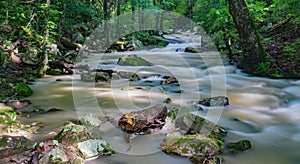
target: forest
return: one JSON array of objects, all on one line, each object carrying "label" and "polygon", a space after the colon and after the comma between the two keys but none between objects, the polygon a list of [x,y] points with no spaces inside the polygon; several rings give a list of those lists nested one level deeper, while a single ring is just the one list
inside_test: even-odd
[{"label": "forest", "polygon": [[[229,95],[221,95],[213,96],[205,90],[213,90],[213,86],[197,90],[198,94],[204,93],[206,99],[201,99],[197,104],[207,106],[229,106],[230,99],[243,97],[243,92],[260,95],[242,99],[241,105],[237,99],[232,102],[242,106],[249,100],[250,106],[272,109],[281,109],[284,105],[289,109],[298,107],[300,71],[300,1],[295,0],[141,0],[1,0],[0,4],[0,117],[0,134],[1,140],[0,161],[16,163],[28,162],[35,163],[53,163],[58,162],[81,163],[92,156],[115,154],[114,146],[109,145],[105,141],[79,144],[77,145],[98,145],[99,154],[89,155],[87,148],[69,150],[65,155],[61,155],[62,146],[57,146],[54,141],[73,145],[73,140],[95,139],[89,132],[91,128],[74,134],[74,126],[85,126],[95,128],[116,118],[109,118],[105,115],[100,118],[88,115],[79,121],[67,124],[62,132],[57,131],[54,136],[43,138],[43,142],[34,148],[28,148],[29,141],[23,138],[11,139],[12,145],[21,141],[21,146],[6,150],[7,145],[3,145],[5,137],[25,131],[31,135],[45,125],[37,125],[32,121],[54,112],[65,112],[65,108],[54,104],[40,105],[35,94],[41,94],[43,90],[52,90],[51,88],[39,89],[40,82],[44,79],[55,78],[57,82],[64,81],[67,77],[79,74],[81,80],[95,83],[96,87],[107,88],[107,83],[117,79],[114,77],[129,79],[128,88],[121,88],[122,91],[140,90],[145,91],[149,87],[159,87],[160,91],[169,94],[162,102],[170,105],[177,94],[184,94],[184,89],[178,89],[181,77],[175,77],[161,73],[158,78],[162,78],[160,83],[146,81],[150,75],[137,72],[131,74],[130,70],[132,66],[154,67],[149,69],[155,74],[155,66],[154,62],[145,61],[140,55],[150,59],[144,51],[155,54],[152,58],[159,62],[160,57],[155,58],[157,47],[162,49],[174,46],[176,51],[189,54],[205,53],[214,55],[215,51],[225,60],[224,73],[231,69],[240,70],[241,74],[228,75],[229,86],[255,85],[254,89],[236,91],[229,87]],[[193,156],[163,148],[166,144],[177,138],[167,138],[161,146],[164,152],[176,153],[190,158],[193,163],[220,163],[224,160],[219,156],[223,151],[225,142],[223,131],[230,129],[216,126],[213,130],[211,135],[200,142],[205,145],[201,153]],[[137,130],[128,130],[127,124],[133,121],[126,117],[135,117],[136,113],[130,113],[121,117],[118,124],[122,130],[129,133],[148,133],[149,129],[160,128],[164,129],[165,119],[181,113],[177,108],[166,112],[164,107],[157,105],[141,114],[148,122],[137,120]],[[104,67],[94,68],[76,63],[89,59],[94,60],[92,53],[104,53],[103,59],[109,58],[116,54],[111,60],[120,57],[115,64],[125,68],[127,72],[105,68],[112,63],[109,59],[106,64],[98,61]],[[114,30],[123,28],[126,14],[130,16],[139,30],[123,36],[115,38],[109,33]],[[184,44],[199,35],[210,37],[210,41],[208,48],[188,46],[177,49],[176,45]],[[247,139],[238,142],[226,144],[228,151],[234,154],[240,151],[248,150],[251,146]],[[181,18],[199,27],[198,31],[189,27],[187,22],[179,25],[182,29],[175,29],[170,21],[166,13],[174,13],[173,17]],[[254,123],[246,126],[254,126],[253,131],[277,123],[257,120],[251,117]],[[245,117],[242,111],[231,112],[225,116],[244,123]],[[195,123],[203,124],[203,118],[196,117],[194,122],[188,124],[194,129],[186,131],[192,135],[198,134]],[[169,66],[176,66],[177,59],[167,55],[165,63]],[[204,66],[190,66],[194,69],[204,68],[210,73],[210,64]],[[300,125],[300,124],[280,121],[276,124]],[[177,124],[184,124],[186,117],[190,119],[190,115],[184,115],[182,120]],[[192,63],[201,63],[200,59],[191,57]],[[89,50],[88,55],[83,53],[88,45],[94,48]],[[257,90],[257,86],[270,90],[264,92]],[[145,31],[147,23],[155,28]],[[104,109],[119,106],[115,102]],[[106,98],[96,96],[100,105],[102,100]],[[150,16],[154,15],[153,22],[147,22]],[[121,58],[122,53],[128,55],[128,59]],[[44,94],[52,95],[51,100],[56,93],[52,92]],[[60,127],[67,120],[61,119],[62,123],[58,123]],[[293,127],[295,136],[299,129]],[[232,156],[224,158],[226,164],[226,159],[233,160]],[[183,140],[190,140],[189,136],[184,136]],[[14,155],[26,152],[22,157]],[[200,81],[205,85],[212,82]],[[102,122],[95,126],[95,120]],[[143,11],[153,11],[152,15]],[[265,117],[275,117],[273,113]],[[43,135],[50,134],[45,129]],[[156,109],[164,111],[158,114]],[[153,117],[149,111],[157,114]],[[130,134],[126,139],[130,143]],[[103,45],[104,49],[99,48],[99,44]],[[180,74],[185,74],[183,67]],[[204,75],[200,72],[195,75],[198,79],[198,74]],[[103,26],[103,30],[95,30]],[[92,39],[96,33],[98,38]],[[77,155],[79,150],[83,155]],[[44,141],[52,137],[53,140]],[[46,158],[46,151],[50,152]],[[70,156],[75,157],[72,162]],[[62,84],[58,87],[67,87]],[[49,86],[53,84],[47,81]],[[112,28],[114,22],[116,27]],[[119,114],[114,113],[112,117]],[[146,79],[145,83],[140,82]],[[240,79],[238,83],[234,81]]]}]

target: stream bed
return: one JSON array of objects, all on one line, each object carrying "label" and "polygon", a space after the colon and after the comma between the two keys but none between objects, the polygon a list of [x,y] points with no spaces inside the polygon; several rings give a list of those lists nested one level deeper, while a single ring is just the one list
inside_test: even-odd
[{"label": "stream bed", "polygon": [[[100,82],[94,83],[81,81],[79,75],[67,76],[47,76],[37,80],[31,87],[34,91],[33,95],[29,98],[35,106],[44,109],[57,108],[63,111],[31,115],[31,120],[41,122],[45,126],[40,130],[40,134],[47,134],[58,129],[68,120],[76,119],[87,113],[92,113],[96,116],[104,115],[109,116],[117,120],[126,112],[143,109],[163,102],[167,98],[171,98],[172,102],[167,107],[175,105],[187,105],[193,101],[213,96],[225,96],[229,98],[230,105],[223,108],[204,108],[199,114],[227,129],[228,133],[225,142],[235,142],[242,139],[249,139],[252,143],[252,148],[246,152],[242,152],[237,155],[226,153],[222,155],[225,164],[251,164],[255,163],[290,164],[300,163],[300,80],[272,79],[247,75],[228,63],[217,51],[212,51],[200,53],[183,53],[184,48],[200,46],[199,36],[188,34],[179,34],[177,35],[165,35],[166,38],[183,40],[183,43],[170,44],[166,47],[130,52],[99,54],[93,54],[81,62],[96,66],[101,69],[110,69],[127,72],[134,72],[145,78],[138,81],[132,81],[116,78],[110,82]],[[105,124],[100,128],[104,139],[116,150],[116,154],[112,156],[102,157],[90,161],[86,163],[120,164],[145,163],[153,164],[174,163],[191,163],[189,159],[176,156],[168,155],[161,151],[159,146],[164,138],[164,134],[140,135],[132,139],[132,148],[127,152],[128,144],[124,141],[122,133],[115,122]],[[130,54],[135,54],[151,62],[154,66],[140,67],[120,66],[116,64],[119,58]],[[173,76],[177,78],[180,85],[172,85],[166,88],[162,87],[159,82],[162,76]],[[33,139],[38,141],[44,138],[40,136]],[[63,81],[55,81],[59,78]]]}]

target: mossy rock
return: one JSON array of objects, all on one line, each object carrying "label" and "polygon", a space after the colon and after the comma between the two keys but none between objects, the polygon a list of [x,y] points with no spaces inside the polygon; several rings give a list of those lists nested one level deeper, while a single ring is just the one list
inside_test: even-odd
[{"label": "mossy rock", "polygon": [[160,41],[158,44],[158,46],[162,47],[166,47],[169,43],[169,42],[162,40],[164,41]]},{"label": "mossy rock", "polygon": [[81,80],[91,82],[107,82],[111,80],[112,79],[112,75],[110,73],[106,72],[90,72],[92,73],[82,74],[81,75]]},{"label": "mossy rock", "polygon": [[71,122],[67,124],[66,124],[63,129],[55,138],[56,139],[60,142],[66,145],[71,145],[76,144],[79,142],[87,140],[91,138],[86,127],[82,125],[78,125]]},{"label": "mossy rock", "polygon": [[18,97],[27,97],[31,96],[33,92],[32,90],[27,84],[23,83],[18,83],[20,84],[16,84],[16,85],[13,89],[13,93]]},{"label": "mossy rock", "polygon": [[192,113],[190,112],[195,112],[201,110],[201,107],[200,109],[196,106],[185,107],[179,106],[175,106],[168,112],[167,117],[171,118],[175,123],[176,128],[178,128],[182,134],[210,134],[217,138],[222,139],[226,136],[227,132],[225,129],[206,119],[198,115]]},{"label": "mossy rock", "polygon": [[33,149],[36,143],[22,136],[7,136],[5,135],[0,137],[0,159],[1,159],[13,156],[20,153],[24,152],[24,151]]},{"label": "mossy rock", "polygon": [[78,148],[82,154],[84,159],[86,159],[90,158],[95,157],[102,154],[109,155],[114,154],[115,152],[110,145],[106,142],[102,140],[89,140],[85,141],[78,143]]},{"label": "mossy rock", "polygon": [[223,160],[222,157],[218,156],[208,157],[198,156],[194,156],[189,159],[193,162],[191,163],[198,164],[221,164]]},{"label": "mossy rock", "polygon": [[58,76],[62,75],[62,72],[59,70],[54,70],[56,69],[47,71],[48,76],[49,75]]},{"label": "mossy rock", "polygon": [[222,145],[219,140],[209,135],[201,134],[197,134],[195,135],[175,136],[169,136],[164,139],[160,146],[162,150],[166,153],[170,154],[174,154],[187,157],[199,156],[206,157],[211,157],[219,154],[223,151],[224,147]]},{"label": "mossy rock", "polygon": [[200,105],[209,106],[207,107],[212,106],[225,106],[229,105],[229,101],[228,97],[222,96],[218,96],[216,97],[206,98],[199,101],[198,104]]},{"label": "mossy rock", "polygon": [[170,98],[166,98],[163,102],[168,104],[172,102],[172,99]]},{"label": "mossy rock", "polygon": [[190,113],[186,113],[182,119],[182,123],[183,122],[185,126],[184,128],[187,129],[187,133],[190,134],[201,134],[199,133],[208,134],[212,134],[214,137],[219,138],[224,138],[226,135],[227,131],[223,128],[208,120],[200,116]]},{"label": "mossy rock", "polygon": [[245,151],[251,148],[252,147],[251,142],[252,141],[246,140],[241,140],[235,143],[230,143],[225,147],[229,149],[229,153],[230,152],[234,154],[236,154],[240,151]]},{"label": "mossy rock", "polygon": [[136,55],[130,55],[126,56],[122,58],[119,59],[117,63],[118,65],[123,66],[149,66],[153,65],[153,64],[142,58]]}]

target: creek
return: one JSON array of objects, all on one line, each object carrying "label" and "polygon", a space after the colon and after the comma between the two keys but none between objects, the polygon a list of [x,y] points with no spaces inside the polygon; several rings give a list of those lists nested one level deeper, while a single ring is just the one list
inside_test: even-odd
[{"label": "creek", "polygon": [[[39,131],[40,135],[32,138],[38,141],[43,140],[50,132],[58,130],[68,120],[76,119],[86,113],[92,113],[97,116],[106,115],[118,120],[122,114],[131,111],[138,110],[161,103],[167,98],[171,98],[173,102],[166,107],[174,105],[186,105],[201,98],[223,95],[229,97],[230,105],[223,108],[219,107],[206,108],[197,113],[229,130],[225,142],[235,142],[242,139],[249,139],[252,143],[252,149],[235,155],[227,153],[222,155],[225,164],[248,164],[257,163],[290,164],[300,163],[300,80],[278,79],[272,79],[252,76],[243,73],[238,69],[231,65],[216,51],[212,51],[200,53],[183,53],[184,48],[199,46],[201,36],[188,34],[168,35],[164,37],[171,39],[185,41],[181,43],[173,43],[163,48],[153,48],[149,50],[142,50],[131,52],[100,54],[92,54],[81,62],[96,66],[101,69],[110,69],[129,72],[134,72],[145,78],[138,81],[132,81],[116,78],[110,82],[100,82],[94,83],[81,81],[79,75],[65,76],[47,76],[37,80],[31,87],[34,91],[33,95],[29,98],[35,106],[31,106],[28,110],[38,107],[44,109],[57,108],[63,110],[41,114],[33,114],[30,119],[41,123],[45,126]],[[160,150],[159,146],[165,136],[158,133],[150,135],[139,135],[132,139],[132,150],[126,151],[128,145],[124,142],[122,134],[116,123],[107,123],[100,127],[104,138],[116,151],[116,155],[103,157],[86,162],[90,164],[96,163],[111,164],[142,163],[174,163],[191,163],[189,159],[165,154]],[[118,58],[130,54],[135,54],[153,63],[153,66],[141,67],[120,66],[116,65]],[[164,88],[159,84],[161,78],[158,74],[162,76],[174,76],[178,79],[180,86],[174,85]],[[129,88],[133,86],[139,86],[133,90]],[[63,81],[55,81],[59,78]]]}]

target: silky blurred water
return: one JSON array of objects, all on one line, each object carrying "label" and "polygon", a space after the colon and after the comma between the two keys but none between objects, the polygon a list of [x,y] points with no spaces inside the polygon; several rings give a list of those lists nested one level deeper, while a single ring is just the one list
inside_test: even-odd
[{"label": "silky blurred water", "polygon": [[[97,63],[98,68],[105,69],[112,69],[120,71],[134,72],[144,77],[149,77],[136,82],[131,82],[127,79],[116,79],[110,82],[102,82],[94,83],[81,81],[79,75],[69,76],[47,76],[38,80],[31,86],[35,93],[30,98],[34,105],[44,109],[57,108],[63,111],[32,115],[31,120],[43,122],[44,127],[40,130],[40,134],[46,134],[60,127],[68,120],[75,119],[87,113],[92,113],[97,116],[106,115],[118,119],[123,113],[144,108],[161,103],[167,98],[171,98],[172,102],[168,107],[175,105],[186,105],[193,101],[212,96],[225,95],[229,97],[230,105],[221,110],[216,108],[206,109],[197,114],[207,116],[228,130],[227,142],[235,142],[241,139],[248,139],[252,141],[253,148],[237,155],[226,154],[222,155],[225,164],[250,164],[254,163],[295,164],[300,162],[300,106],[300,85],[299,80],[288,80],[284,79],[278,80],[260,77],[256,77],[245,74],[228,63],[224,57],[220,57],[218,52],[214,51],[199,53],[183,53],[183,49],[188,46],[199,46],[198,40],[199,36],[193,35],[170,35],[169,38],[179,38],[187,42],[179,44],[170,44],[166,47],[132,52],[105,54],[93,54],[82,62],[88,63],[92,61]],[[115,155],[107,157],[103,157],[87,162],[109,164],[122,163],[191,163],[188,159],[180,157],[167,155],[160,150],[159,146],[165,135],[159,134],[137,136],[132,141],[132,147],[131,151],[126,151],[128,145],[124,142],[122,133],[114,123],[106,123],[101,128],[103,139],[110,143],[117,151]],[[116,66],[118,58],[129,54],[136,54],[153,63],[153,66],[141,67]],[[161,79],[157,74],[164,76],[174,76],[178,79],[180,86],[169,86],[165,91],[159,83]],[[125,89],[131,86],[138,86],[138,89]],[[182,90],[182,93],[175,93],[176,90]],[[55,81],[59,78],[63,81]],[[35,138],[41,140],[43,137]]]}]

